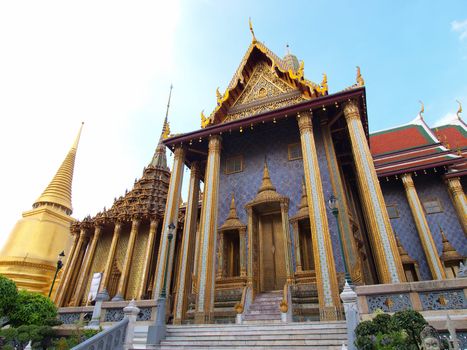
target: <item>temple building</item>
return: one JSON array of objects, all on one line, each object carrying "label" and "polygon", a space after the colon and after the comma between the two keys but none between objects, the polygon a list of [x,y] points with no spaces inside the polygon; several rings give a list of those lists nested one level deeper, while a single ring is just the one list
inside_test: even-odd
[{"label": "temple building", "polygon": [[[72,183],[75,159],[82,128],[82,126],[69,152],[50,183],[38,199],[34,202],[32,210],[23,212],[22,217],[16,224],[9,236],[0,254],[0,274],[12,279],[20,289],[24,289],[45,294],[49,293],[54,276],[57,269],[57,260],[62,250],[67,257],[71,245],[70,226],[76,220],[71,217],[72,211],[71,197],[72,193]],[[53,288],[57,287],[60,277]]]},{"label": "temple building", "polygon": [[[201,129],[170,136],[166,119],[154,157],[132,189],[115,201],[112,207],[73,225],[74,243],[56,301],[61,307],[78,307],[92,303],[98,291],[109,304],[123,300],[156,300],[163,292],[169,295],[167,311],[174,324],[193,323],[234,322],[237,314],[262,320],[247,312],[258,300],[268,298],[277,310],[292,310],[293,320],[334,320],[343,318],[340,297],[346,271],[355,285],[394,284],[410,281],[454,278],[460,261],[467,255],[465,182],[466,128],[459,111],[454,121],[430,130],[423,118],[423,110],[411,123],[369,135],[364,81],[359,68],[355,84],[341,91],[329,94],[326,74],[319,85],[304,78],[304,63],[289,53],[282,59],[255,38],[252,28],[252,42],[224,93],[217,90],[217,106],[209,116],[201,115]],[[189,170],[187,203],[180,201],[185,165]],[[171,173],[167,167],[164,146],[174,153]],[[281,315],[264,311],[266,321]]]}]

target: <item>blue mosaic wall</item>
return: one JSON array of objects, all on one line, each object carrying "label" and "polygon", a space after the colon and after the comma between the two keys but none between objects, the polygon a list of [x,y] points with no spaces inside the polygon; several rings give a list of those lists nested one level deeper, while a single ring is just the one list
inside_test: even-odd
[{"label": "blue mosaic wall", "polygon": [[[446,187],[441,178],[430,175],[419,175],[413,178],[417,192],[421,201],[435,198],[439,200],[443,209],[443,212],[426,215],[427,220],[435,242],[439,254],[441,255],[442,251],[442,238],[440,232],[439,226],[441,226],[452,246],[462,255],[467,256],[467,240],[465,237]],[[406,197],[402,182],[387,182],[381,180],[382,189],[386,204],[397,204],[400,217],[391,219],[391,223],[402,244],[410,256],[414,259],[418,261],[422,279],[431,279],[431,275],[415,225]]]},{"label": "blue mosaic wall", "polygon": [[[255,197],[261,184],[264,160],[266,156],[271,179],[278,193],[290,198],[289,217],[295,216],[301,197],[301,185],[303,178],[303,165],[302,160],[288,160],[288,145],[300,142],[298,126],[291,122],[282,122],[277,124],[275,128],[262,131],[256,128],[252,138],[247,130],[237,137],[225,137],[222,144],[221,167],[219,190],[219,202],[218,223],[220,227],[226,219],[229,211],[231,194],[234,193],[239,217],[246,225],[247,215],[245,205]],[[326,200],[332,193],[324,147],[319,131],[315,131],[316,144],[323,185],[324,197]],[[343,271],[343,266],[340,254],[337,235],[337,226],[332,213],[328,210],[327,214],[330,224],[334,255],[336,260],[336,267],[338,271]],[[225,164],[226,158],[242,154],[244,161],[244,168],[243,172],[225,175]],[[292,236],[292,227],[290,231]]]},{"label": "blue mosaic wall", "polygon": [[436,197],[440,202],[443,209],[443,212],[426,215],[429,226],[439,253],[441,254],[442,250],[442,238],[440,232],[439,225],[442,228],[447,238],[458,253],[464,256],[467,256],[467,240],[460,225],[455,209],[453,205],[446,186],[440,177],[426,176],[420,176],[414,177],[414,182],[421,201]]},{"label": "blue mosaic wall", "polygon": [[400,217],[391,219],[391,224],[403,247],[408,252],[409,256],[418,262],[421,280],[427,280],[432,279],[425,255],[421,243],[405,193],[403,185],[401,181],[397,182],[393,180],[387,183],[384,179],[381,179],[381,185],[386,205],[396,204]]}]

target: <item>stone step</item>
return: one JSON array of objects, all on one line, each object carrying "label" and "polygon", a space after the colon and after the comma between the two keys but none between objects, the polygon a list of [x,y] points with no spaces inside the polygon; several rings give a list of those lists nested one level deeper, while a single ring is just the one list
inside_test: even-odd
[{"label": "stone step", "polygon": [[[261,330],[238,330],[226,331],[228,330],[220,331],[215,331],[199,330],[195,331],[175,332],[168,330],[167,335],[171,337],[188,336],[186,337],[199,336],[206,336],[210,335],[221,336],[227,335],[250,336],[275,336],[284,334],[282,330],[275,329],[271,329],[267,331]],[[346,335],[346,328],[342,328],[340,329],[325,329],[317,330],[312,332],[308,330],[288,330],[285,334],[289,335],[321,335],[325,336],[332,335]],[[276,324],[274,328],[278,328]]]},{"label": "stone step", "polygon": [[170,336],[169,340],[173,341],[178,340],[182,341],[187,340],[197,340],[201,341],[214,340],[220,341],[239,340],[308,340],[337,339],[344,340],[347,338],[345,333],[334,334],[330,333],[324,334],[266,334],[268,335],[260,334],[240,334],[220,335],[216,334],[200,335],[198,334],[188,335]]},{"label": "stone step", "polygon": [[338,339],[316,339],[294,340],[290,339],[286,340],[235,340],[221,341],[213,340],[209,341],[197,340],[175,340],[167,339],[161,342],[161,346],[167,345],[188,346],[219,346],[223,345],[230,346],[268,346],[272,345],[293,346],[299,345],[302,346],[317,346],[321,345],[330,346],[338,346],[342,344],[344,340]]},{"label": "stone step", "polygon": [[266,323],[255,327],[239,324],[204,324],[182,325],[167,325],[167,331],[176,331],[185,332],[189,330],[207,329],[212,330],[233,330],[235,329],[244,331],[250,329],[267,331],[273,329],[280,332],[292,330],[301,330],[305,329],[309,330],[332,329],[346,329],[345,321],[332,321],[328,322],[313,321],[303,322],[283,323],[279,329],[275,324],[273,328]]},{"label": "stone step", "polygon": [[266,309],[264,310],[248,310],[250,311],[246,312],[246,315],[250,315],[267,314],[276,314],[280,315],[280,310],[272,309]]},{"label": "stone step", "polygon": [[[281,345],[255,346],[247,346],[249,347],[241,346],[230,346],[226,345],[206,346],[202,346],[190,345],[186,346],[178,345],[165,345],[154,348],[160,350],[188,349],[203,350],[213,350],[217,349],[228,350],[245,350],[249,349],[262,350],[267,350],[272,349],[283,350],[285,346]],[[342,345],[335,346],[325,345],[317,345],[313,347],[313,350],[342,350]],[[307,344],[302,346],[286,346],[287,350],[299,350],[306,349],[310,350],[310,348]]]}]

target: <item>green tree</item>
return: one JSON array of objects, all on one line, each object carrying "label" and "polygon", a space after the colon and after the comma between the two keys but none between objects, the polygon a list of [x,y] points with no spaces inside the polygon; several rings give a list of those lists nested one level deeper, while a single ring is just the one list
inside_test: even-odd
[{"label": "green tree", "polygon": [[[10,312],[14,309],[17,302],[18,293],[17,288],[14,282],[0,274],[0,318],[8,317]],[[2,322],[3,323],[0,319],[0,326]]]},{"label": "green tree", "polygon": [[20,291],[18,295],[16,308],[9,314],[10,320],[10,324],[14,327],[18,327],[22,325],[44,325],[44,321],[57,317],[57,308],[50,299],[38,293],[24,291]]}]

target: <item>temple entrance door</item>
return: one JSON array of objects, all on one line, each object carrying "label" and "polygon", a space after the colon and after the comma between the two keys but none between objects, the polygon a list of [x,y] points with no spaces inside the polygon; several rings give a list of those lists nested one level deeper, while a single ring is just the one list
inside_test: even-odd
[{"label": "temple entrance door", "polygon": [[263,292],[282,289],[286,281],[286,267],[284,247],[284,237],[281,220],[281,213],[273,214],[261,215],[259,220],[260,256],[260,291]]}]

